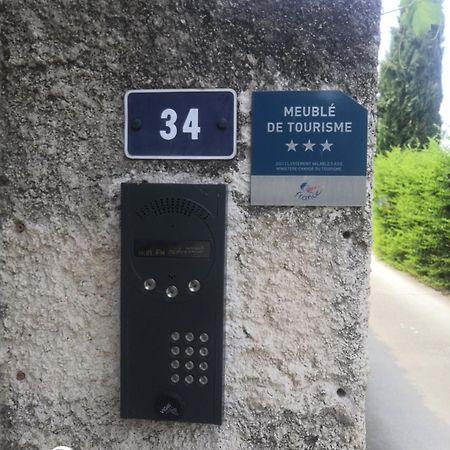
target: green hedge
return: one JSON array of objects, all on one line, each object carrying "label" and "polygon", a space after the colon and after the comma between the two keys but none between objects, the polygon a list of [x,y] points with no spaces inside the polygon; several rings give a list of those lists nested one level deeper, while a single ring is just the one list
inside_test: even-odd
[{"label": "green hedge", "polygon": [[429,145],[424,149],[402,148],[395,148],[385,154],[377,156],[375,160],[373,221],[374,225],[374,250],[377,256],[398,268],[414,275],[437,288],[450,289],[450,153],[439,146],[436,141],[430,140]]}]

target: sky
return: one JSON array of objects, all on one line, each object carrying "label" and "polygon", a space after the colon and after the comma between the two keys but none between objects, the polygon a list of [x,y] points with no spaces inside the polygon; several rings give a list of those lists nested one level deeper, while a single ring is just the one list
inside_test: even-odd
[{"label": "sky", "polygon": [[[443,130],[450,133],[450,77],[443,75],[449,72],[450,66],[450,0],[443,0],[443,7],[445,19],[444,44],[443,42],[444,49],[442,69],[443,76],[442,78],[444,98],[440,110],[443,122]],[[389,49],[390,41],[390,30],[397,25],[399,11],[390,12],[399,8],[399,0],[382,0],[383,8],[380,27],[381,31],[381,40],[379,54],[379,59],[382,60],[386,55]]]}]

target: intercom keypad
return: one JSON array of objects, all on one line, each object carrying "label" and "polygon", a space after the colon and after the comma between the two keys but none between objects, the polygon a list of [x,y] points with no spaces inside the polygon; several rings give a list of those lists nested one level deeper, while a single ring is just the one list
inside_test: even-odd
[{"label": "intercom keypad", "polygon": [[209,383],[208,372],[208,364],[207,359],[209,355],[207,344],[209,340],[209,334],[205,332],[198,333],[197,335],[191,331],[181,333],[178,331],[173,331],[169,336],[170,354],[171,359],[169,365],[170,370],[169,377],[170,381],[174,384],[184,381],[188,386],[204,386]]},{"label": "intercom keypad", "polygon": [[223,404],[223,345],[226,191],[224,185],[133,184],[125,182],[122,186],[121,228],[121,416],[128,418],[180,421],[221,424]]}]

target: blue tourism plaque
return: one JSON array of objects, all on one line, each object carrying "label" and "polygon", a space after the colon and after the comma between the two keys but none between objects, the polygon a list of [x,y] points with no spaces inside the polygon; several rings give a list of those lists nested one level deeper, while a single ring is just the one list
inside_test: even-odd
[{"label": "blue tourism plaque", "polygon": [[256,205],[323,206],[363,206],[366,201],[367,127],[367,110],[353,99],[340,91],[284,91],[280,92],[254,92],[252,100],[252,159],[251,182],[251,204]]},{"label": "blue tourism plaque", "polygon": [[236,93],[230,89],[174,89],[172,90],[132,90],[127,92],[125,96],[125,129],[124,150],[127,157],[137,159],[232,159],[236,153]]}]

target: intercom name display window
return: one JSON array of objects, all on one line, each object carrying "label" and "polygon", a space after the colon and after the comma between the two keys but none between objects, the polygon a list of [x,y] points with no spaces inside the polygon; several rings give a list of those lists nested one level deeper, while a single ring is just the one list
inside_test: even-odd
[{"label": "intercom name display window", "polygon": [[220,424],[222,420],[223,386],[224,255],[226,190],[224,185],[123,184],[122,189],[121,225],[121,417]]},{"label": "intercom name display window", "polygon": [[211,241],[158,241],[141,239],[137,239],[134,244],[135,252],[135,256],[140,257],[169,257],[192,258],[209,258],[211,254]]}]

